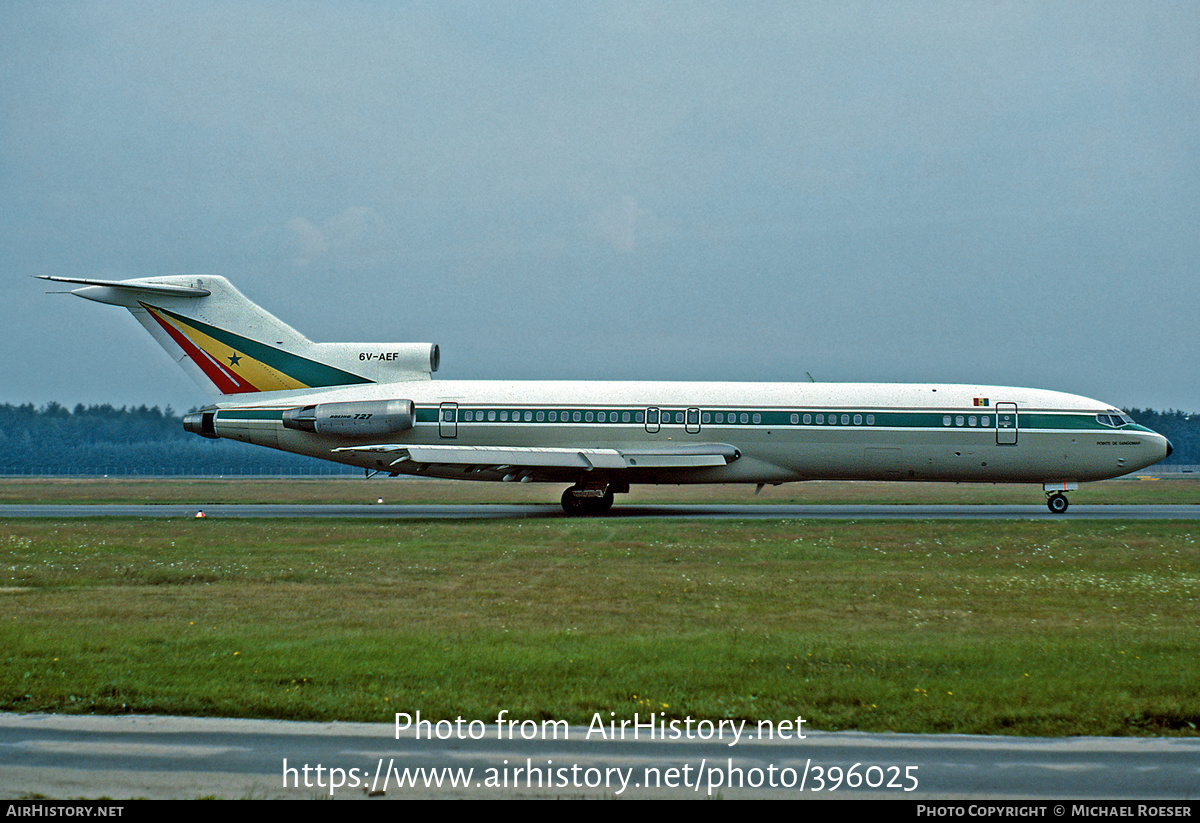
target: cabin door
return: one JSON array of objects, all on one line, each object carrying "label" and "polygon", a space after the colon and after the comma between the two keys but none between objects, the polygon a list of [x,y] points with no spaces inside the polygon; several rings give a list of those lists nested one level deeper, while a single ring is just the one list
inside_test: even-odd
[{"label": "cabin door", "polygon": [[998,402],[995,407],[996,413],[996,441],[998,445],[1016,445],[1018,438],[1018,415],[1016,403]]}]

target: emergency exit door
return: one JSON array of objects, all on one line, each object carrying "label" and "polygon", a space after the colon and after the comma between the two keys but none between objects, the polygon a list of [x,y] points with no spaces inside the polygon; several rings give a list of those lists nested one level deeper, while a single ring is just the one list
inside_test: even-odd
[{"label": "emergency exit door", "polygon": [[457,403],[449,402],[440,404],[439,413],[439,433],[442,438],[455,438],[457,434],[457,427],[458,407]]}]

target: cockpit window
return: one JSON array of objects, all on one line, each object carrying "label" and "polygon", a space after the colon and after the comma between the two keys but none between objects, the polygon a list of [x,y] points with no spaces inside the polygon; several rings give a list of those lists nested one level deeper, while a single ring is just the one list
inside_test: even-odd
[{"label": "cockpit window", "polygon": [[1132,419],[1120,411],[1115,410],[1111,410],[1107,413],[1097,414],[1097,421],[1103,425],[1115,428],[1134,423]]}]

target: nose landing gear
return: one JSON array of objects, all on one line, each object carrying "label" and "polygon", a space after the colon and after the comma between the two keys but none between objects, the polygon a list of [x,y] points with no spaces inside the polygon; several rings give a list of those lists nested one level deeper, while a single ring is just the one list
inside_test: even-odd
[{"label": "nose landing gear", "polygon": [[1044,483],[1043,488],[1047,496],[1047,507],[1052,514],[1064,514],[1070,505],[1065,493],[1079,488],[1077,483],[1057,482],[1055,483]]}]

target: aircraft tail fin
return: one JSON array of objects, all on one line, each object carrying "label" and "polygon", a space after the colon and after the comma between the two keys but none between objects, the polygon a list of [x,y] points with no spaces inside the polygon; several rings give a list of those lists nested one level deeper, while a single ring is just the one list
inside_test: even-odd
[{"label": "aircraft tail fin", "polygon": [[438,366],[438,346],[422,343],[314,343],[248,299],[222,276],[196,275],[143,278],[121,281],[41,276],[45,280],[83,286],[70,292],[85,299],[127,307],[171,357],[203,386],[222,395],[372,383],[429,379]]}]

